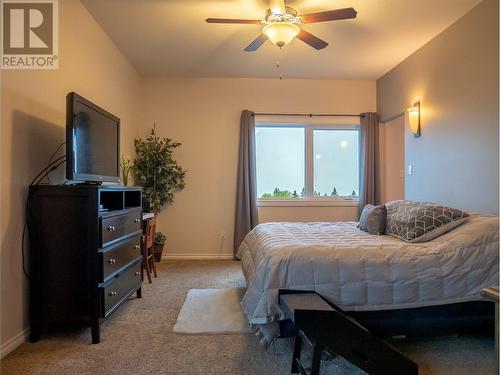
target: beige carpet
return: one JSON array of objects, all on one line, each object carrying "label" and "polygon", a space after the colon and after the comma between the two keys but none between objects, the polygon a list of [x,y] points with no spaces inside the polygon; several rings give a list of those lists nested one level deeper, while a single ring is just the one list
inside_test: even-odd
[{"label": "beige carpet", "polygon": [[[238,261],[178,261],[159,265],[159,276],[152,285],[144,284],[143,299],[132,299],[102,324],[102,344],[91,346],[89,330],[84,329],[46,334],[39,343],[33,344],[26,343],[1,361],[1,374],[77,374],[81,375],[92,374],[250,374],[262,375],[289,374],[291,340],[281,340],[267,351],[260,346],[254,336],[249,334],[227,335],[178,335],[173,332],[173,327],[189,288],[222,288],[243,287],[244,283]],[[485,375],[493,373],[493,339],[480,337],[457,337],[425,341],[394,344],[420,365],[421,374]],[[327,365],[328,373],[337,375],[357,373],[339,363]]]},{"label": "beige carpet", "polygon": [[246,288],[223,288],[221,289],[191,289],[187,294],[185,301],[177,318],[173,331],[178,334],[235,334],[252,333],[245,315],[240,304],[245,292]]}]

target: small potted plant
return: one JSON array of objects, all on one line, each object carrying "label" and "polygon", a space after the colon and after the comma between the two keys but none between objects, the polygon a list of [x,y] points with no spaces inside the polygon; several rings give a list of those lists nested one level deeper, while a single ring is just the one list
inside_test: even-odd
[{"label": "small potted plant", "polygon": [[156,262],[160,262],[164,248],[164,245],[166,241],[166,236],[161,232],[156,232],[154,238],[154,258]]},{"label": "small potted plant", "polygon": [[120,163],[120,165],[122,176],[122,182],[124,186],[128,186],[128,179],[132,166],[132,164],[129,156],[124,156],[122,155]]}]

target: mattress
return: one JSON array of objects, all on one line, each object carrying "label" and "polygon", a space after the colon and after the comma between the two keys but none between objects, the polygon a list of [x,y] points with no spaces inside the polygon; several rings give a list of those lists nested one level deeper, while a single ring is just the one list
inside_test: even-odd
[{"label": "mattress", "polygon": [[[483,287],[498,284],[498,250],[499,244],[498,217],[472,214],[466,223],[432,241],[424,243],[407,243],[387,235],[371,235],[358,229],[356,222],[268,223],[258,225],[245,238],[238,251],[247,285],[247,290],[241,303],[249,322],[254,325],[263,325],[286,318],[278,305],[278,289],[313,290],[346,311],[367,311],[400,309],[448,304],[482,299],[479,293]],[[263,330],[267,342],[277,333],[267,333]]]}]

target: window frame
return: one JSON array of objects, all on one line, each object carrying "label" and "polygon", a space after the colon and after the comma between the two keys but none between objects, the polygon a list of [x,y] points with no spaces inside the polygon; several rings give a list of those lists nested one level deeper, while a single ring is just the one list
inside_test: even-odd
[{"label": "window frame", "polygon": [[285,198],[279,199],[262,199],[257,196],[257,205],[260,207],[302,207],[306,206],[321,207],[351,207],[359,205],[359,197],[341,196],[336,197],[328,196],[313,196],[314,182],[314,130],[327,130],[354,131],[358,131],[358,142],[360,142],[359,134],[360,128],[360,124],[330,124],[299,122],[281,122],[259,121],[255,125],[255,129],[262,128],[291,128],[296,127],[304,129],[305,144],[304,145],[305,163],[304,180],[305,186],[304,193],[304,198],[298,199],[289,199]]}]

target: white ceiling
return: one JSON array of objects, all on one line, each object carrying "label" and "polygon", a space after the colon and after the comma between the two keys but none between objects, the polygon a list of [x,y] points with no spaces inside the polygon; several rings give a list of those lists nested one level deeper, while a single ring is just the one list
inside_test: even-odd
[{"label": "white ceiling", "polygon": [[[268,41],[254,53],[243,52],[244,48],[261,33],[261,25],[247,25],[208,24],[203,21],[208,17],[262,19],[268,6],[268,0],[81,0],[100,25],[142,76],[201,77],[278,77],[276,65],[280,50]],[[281,62],[284,77],[297,78],[377,79],[477,5],[480,0],[290,0],[286,4],[295,8],[302,14],[353,6],[359,13],[356,19],[307,24],[303,28],[328,42],[329,46],[319,52],[298,40],[283,48]]]}]

